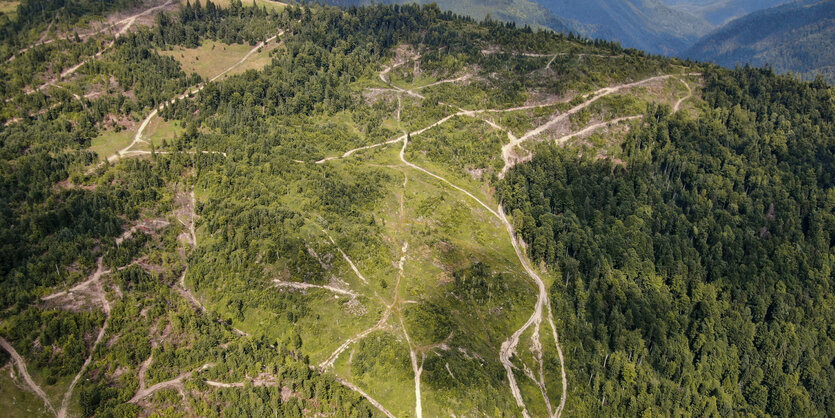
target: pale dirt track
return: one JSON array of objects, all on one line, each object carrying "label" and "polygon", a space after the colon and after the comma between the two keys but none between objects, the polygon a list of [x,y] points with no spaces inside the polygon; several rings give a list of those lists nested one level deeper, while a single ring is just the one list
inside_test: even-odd
[{"label": "pale dirt track", "polygon": [[580,137],[596,130],[620,123],[626,121],[634,120],[643,118],[642,114],[634,116],[621,117],[589,125],[580,130],[563,136],[554,140],[556,144],[561,144],[574,137]]},{"label": "pale dirt track", "polygon": [[679,111],[683,102],[691,97],[693,93],[691,88],[688,83],[684,80],[683,79],[679,79],[680,82],[686,87],[688,91],[687,95],[678,100],[675,104],[673,108],[673,113],[675,113]]},{"label": "pale dirt track", "polygon": [[[539,364],[539,379],[531,372],[526,375],[540,388],[549,415],[559,417],[564,409],[567,397],[567,381],[564,356],[560,344],[545,284],[521,249],[515,230],[505,215],[501,206],[495,210],[473,194],[432,172],[405,159],[405,151],[411,136],[420,134],[457,116],[475,117],[486,112],[506,112],[554,105],[552,103],[504,109],[459,110],[424,128],[381,143],[349,150],[338,157],[329,157],[316,162],[320,164],[330,160],[349,157],[356,152],[403,141],[399,156],[402,163],[442,182],[472,199],[500,221],[505,226],[518,259],[537,289],[537,299],[533,312],[527,321],[502,344],[498,357],[506,370],[512,395],[526,416],[528,412],[514,375],[515,366],[511,360],[516,353],[521,335],[532,326],[531,350]],[[622,84],[604,88],[592,93],[593,97],[564,113],[557,115],[547,122],[517,138],[508,130],[489,120],[482,119],[493,128],[507,131],[510,142],[502,148],[502,156],[505,161],[504,173],[508,169],[509,159],[505,149],[511,149],[522,142],[540,134],[562,120],[607,95],[653,81],[669,78],[672,75],[662,75],[631,83]],[[559,405],[553,410],[545,388],[545,381],[543,372],[542,347],[539,331],[543,320],[543,313],[551,330],[561,365],[562,394]],[[376,325],[347,340],[319,365],[320,371],[332,368],[334,362],[350,345],[377,330],[385,328],[392,309],[399,302],[396,297],[394,302],[389,305]],[[414,374],[416,399],[415,412],[417,416],[422,416],[420,381],[423,361],[418,362],[417,353],[407,332],[401,315],[400,320],[403,333],[409,345],[410,357]],[[145,388],[143,383],[130,402],[135,403],[162,389],[175,387],[182,391],[182,382],[195,372],[207,368],[208,364],[195,371],[184,373],[174,379]],[[160,107],[153,110],[143,121],[131,144],[110,158],[134,154],[151,153],[146,151],[129,151],[137,142],[144,141],[141,136],[150,121],[158,112]],[[303,289],[317,287],[347,296],[358,297],[356,292],[328,286],[309,285],[301,283],[275,282],[279,286]],[[609,124],[637,118],[632,116],[595,124],[561,138],[561,142],[575,136],[582,135]],[[388,417],[392,414],[358,387],[337,377],[342,384],[361,394]],[[216,76],[213,80],[221,76],[244,61],[273,37],[255,47],[235,64]],[[337,247],[352,269],[363,282],[368,282],[347,255]],[[229,383],[206,381],[212,387],[242,387],[243,382]],[[398,92],[424,98],[418,93],[392,86]],[[405,242],[399,265],[401,277],[407,246]],[[385,76],[393,67],[387,67],[379,75],[384,82],[389,83]],[[193,242],[196,247],[196,238],[192,211],[191,233]],[[204,86],[200,86],[194,90],[179,96],[172,101],[200,91]],[[457,79],[445,80],[422,87],[448,82],[464,81],[463,76]],[[693,93],[685,82],[690,94],[676,103],[675,110]],[[107,321],[95,343],[100,341],[104,333]],[[89,357],[76,379],[80,377],[89,362]],[[74,382],[63,401],[68,401]],[[181,286],[185,289],[184,282],[185,271],[181,280]],[[192,296],[196,305],[203,307]],[[335,247],[335,241],[328,235]],[[150,364],[151,358],[145,361]]]},{"label": "pale dirt track", "polygon": [[147,388],[141,389],[127,402],[132,403],[136,403],[143,399],[160,390],[171,388],[180,388],[184,380],[190,377],[193,373],[207,369],[213,366],[213,364],[208,363],[193,371],[183,373],[173,379],[155,384]]},{"label": "pale dirt track", "polygon": [[[134,15],[130,16],[89,35],[90,36],[103,32],[118,25],[125,24],[115,35],[114,40],[109,43],[106,47],[98,52],[94,55],[63,71],[61,73],[56,81],[59,81],[76,72],[77,70],[91,61],[100,57],[115,44],[115,40],[126,33],[138,17],[144,16],[166,7],[171,4],[174,0],[167,0],[164,4],[152,7]],[[53,84],[55,81],[50,81],[36,88],[25,92],[28,94],[41,90]]]},{"label": "pale dirt track", "polygon": [[[503,343],[499,355],[500,360],[506,370],[512,395],[525,416],[529,416],[527,409],[514,375],[515,366],[510,359],[515,355],[521,335],[532,326],[534,331],[531,338],[531,350],[539,364],[538,378],[532,370],[525,374],[539,387],[549,415],[553,417],[560,417],[566,405],[568,383],[565,368],[565,359],[560,343],[545,283],[532,266],[520,247],[515,231],[500,206],[496,211],[471,193],[442,177],[406,160],[405,151],[411,136],[418,135],[457,116],[477,117],[481,114],[489,112],[507,112],[555,105],[555,102],[503,109],[459,110],[424,128],[384,142],[352,149],[337,157],[329,157],[315,162],[319,164],[332,160],[349,157],[356,152],[399,142],[404,142],[399,155],[401,160],[405,165],[437,179],[474,200],[504,224],[517,257],[528,275],[537,286],[537,300],[532,314],[526,322]],[[603,88],[591,93],[592,97],[564,113],[557,115],[544,124],[527,132],[521,137],[517,138],[507,129],[488,119],[479,118],[494,128],[506,131],[510,142],[502,148],[502,155],[505,162],[504,174],[512,163],[510,159],[510,150],[524,141],[538,135],[568,117],[607,95],[644,84],[669,78],[674,75],[661,75],[630,83],[626,83]],[[562,391],[559,404],[553,409],[547,393],[543,367],[540,327],[543,320],[543,312],[555,344],[560,362]],[[580,136],[609,125],[640,118],[642,116],[627,116],[591,125],[557,139],[559,144],[575,136]],[[421,413],[420,390],[420,377],[421,367],[418,363],[416,354],[403,324],[401,325],[410,347],[410,358],[416,382],[416,413],[419,417]],[[334,358],[356,340],[350,339],[344,345],[337,349],[332,358],[320,365],[332,366]],[[380,75],[380,80],[390,85],[389,81],[385,76],[396,65],[384,68]],[[423,98],[418,94],[392,85],[393,91]],[[677,111],[686,97],[678,101],[673,109]],[[368,332],[377,328],[373,326]],[[364,337],[367,332],[359,334]]]},{"label": "pale dirt track", "polygon": [[540,135],[547,130],[574,114],[584,109],[598,100],[611,94],[652,82],[667,79],[674,76],[670,75],[661,75],[630,83],[626,83],[602,88],[590,94],[592,97],[563,113],[558,114],[545,123],[527,132],[523,135],[511,141],[502,147],[502,154],[505,164],[499,175],[500,179],[504,177],[509,169],[517,162],[513,155],[513,148],[529,139]]},{"label": "pale dirt track", "polygon": [[[101,276],[110,272],[105,271],[102,262],[102,257],[99,257],[97,264],[97,269],[92,278],[96,291],[95,293],[101,301],[105,316],[105,320],[90,350],[90,354],[85,360],[80,370],[75,376],[66,391],[62,400],[61,406],[56,416],[59,418],[65,418],[71,397],[75,387],[91,362],[96,349],[103,339],[109,323],[111,307],[106,297],[101,281]],[[131,231],[126,231],[122,236],[128,235]]]},{"label": "pale dirt track", "polygon": [[352,291],[328,285],[319,285],[300,282],[290,282],[276,279],[272,281],[277,286],[302,290],[315,289],[323,289],[338,294],[354,298],[358,297],[359,295]]},{"label": "pale dirt track", "polygon": [[[199,93],[205,87],[205,83],[197,87],[192,89],[173,98],[167,102],[153,109],[141,123],[131,143],[120,150],[115,154],[107,157],[107,161],[114,162],[121,157],[126,156],[132,153],[139,154],[151,153],[148,151],[129,151],[139,142],[146,142],[142,137],[144,131],[150,122],[166,104],[171,104],[186,97]],[[240,65],[254,53],[279,36],[283,35],[284,31],[280,30],[277,34],[257,44],[245,54],[242,58],[232,65],[210,79],[211,83]],[[220,153],[225,156],[225,153]]]},{"label": "pale dirt track", "polygon": [[24,361],[14,348],[4,338],[0,337],[0,344],[12,357],[21,375],[23,376],[24,380],[36,395],[42,399],[46,408],[54,414],[55,411],[49,399],[43,390],[34,382],[29,374]]}]

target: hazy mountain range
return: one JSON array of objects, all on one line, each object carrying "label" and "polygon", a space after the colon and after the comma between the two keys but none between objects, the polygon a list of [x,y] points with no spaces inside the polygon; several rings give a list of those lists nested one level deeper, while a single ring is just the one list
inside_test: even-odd
[{"label": "hazy mountain range", "polygon": [[724,66],[732,66],[743,63],[759,66],[769,65],[779,72],[792,71],[807,79],[812,79],[819,73],[832,82],[835,76],[835,0],[795,2],[753,13],[732,21],[725,26],[702,39],[681,55],[714,62]]},{"label": "hazy mountain range", "polygon": [[[832,0],[789,2],[784,0],[487,0],[418,0],[420,4],[436,3],[443,9],[480,19],[487,17],[565,32],[574,32],[587,37],[618,41],[623,45],[662,55],[688,57],[729,66],[748,63],[760,66],[768,64],[781,72],[793,71],[809,78],[819,73],[830,75],[835,61],[826,46],[833,44]],[[371,0],[329,0],[328,3],[337,5],[368,4]],[[383,3],[412,3],[412,0],[387,0]]]},{"label": "hazy mountain range", "polygon": [[719,26],[725,24],[729,21],[747,14],[756,11],[786,3],[788,0],[666,0],[665,3],[674,9],[700,17],[713,25]]}]

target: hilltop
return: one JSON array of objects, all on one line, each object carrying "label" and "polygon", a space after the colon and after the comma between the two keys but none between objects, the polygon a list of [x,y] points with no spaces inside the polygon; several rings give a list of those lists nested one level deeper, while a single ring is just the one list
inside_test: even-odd
[{"label": "hilltop", "polygon": [[750,68],[735,70],[652,55],[614,43],[457,16],[434,5],[382,5],[346,8],[259,3],[253,7],[234,0],[228,4],[163,2],[91,10],[90,16],[50,30],[47,15],[12,23],[30,30],[4,45],[0,140],[0,306],[0,364],[3,368],[0,401],[10,416],[175,415],[513,416],[680,415],[835,415],[832,383],[835,342],[831,336],[835,225],[832,86]]}]

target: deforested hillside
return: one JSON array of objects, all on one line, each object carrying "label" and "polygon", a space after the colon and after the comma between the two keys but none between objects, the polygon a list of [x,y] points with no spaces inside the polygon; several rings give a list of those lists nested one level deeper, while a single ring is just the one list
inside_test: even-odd
[{"label": "deforested hillside", "polygon": [[[647,54],[612,43],[457,16],[434,5],[381,5],[345,8],[231,1],[141,4],[142,20],[106,15],[113,29],[76,37],[63,30],[53,41],[28,43],[0,64],[0,166],[0,404],[8,416],[453,416],[816,415],[835,415],[832,288],[835,234],[833,89],[821,81],[810,83],[764,70],[733,70]],[[81,32],[91,23],[77,20],[71,30]]]}]

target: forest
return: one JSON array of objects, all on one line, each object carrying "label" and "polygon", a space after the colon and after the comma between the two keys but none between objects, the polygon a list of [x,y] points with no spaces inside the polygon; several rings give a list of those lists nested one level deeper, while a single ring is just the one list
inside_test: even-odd
[{"label": "forest", "polygon": [[577,376],[590,383],[588,389],[622,415],[638,415],[654,405],[683,414],[830,415],[835,411],[831,390],[835,342],[832,338],[833,246],[835,239],[835,178],[831,169],[835,158],[835,123],[831,86],[821,81],[809,84],[765,70],[746,68],[730,72],[715,69],[706,73],[703,96],[710,108],[696,121],[671,114],[663,107],[649,109],[640,129],[630,132],[622,144],[624,165],[587,157],[551,145],[538,148],[531,163],[517,166],[499,186],[497,191],[529,248],[531,257],[557,269],[564,279],[550,288],[558,317],[565,318],[566,334],[578,348],[573,355]]}]

